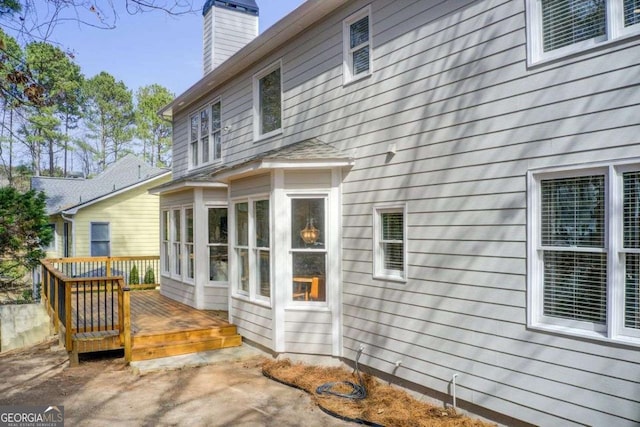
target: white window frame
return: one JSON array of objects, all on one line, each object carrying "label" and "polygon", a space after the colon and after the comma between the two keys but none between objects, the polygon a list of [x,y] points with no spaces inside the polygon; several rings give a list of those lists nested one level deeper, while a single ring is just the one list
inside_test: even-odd
[{"label": "white window frame", "polygon": [[[161,226],[162,226],[161,265],[161,274],[166,277],[181,281],[185,283],[194,283],[197,269],[197,258],[195,254],[195,210],[193,205],[178,205],[180,206],[163,207],[162,212]],[[186,242],[186,235],[187,229],[186,212],[189,208],[193,211],[194,217],[194,231],[193,242]],[[193,277],[188,277],[188,259],[189,247],[193,248]],[[180,240],[177,239],[178,231],[175,226],[176,211],[180,215],[178,227],[179,228]],[[169,240],[164,239],[164,228],[167,220],[168,223]]]},{"label": "white window frame", "polygon": [[[188,124],[188,139],[189,143],[188,154],[188,159],[189,169],[196,169],[205,166],[220,163],[222,159],[222,104],[219,98],[201,108],[189,115]],[[208,135],[203,136],[201,126],[201,113],[206,111],[208,114]],[[220,112],[220,119],[216,128],[213,127],[213,110],[217,104]],[[193,140],[192,129],[192,123],[193,119],[197,119],[197,139]],[[195,161],[193,155],[194,144],[197,150],[197,155]],[[208,141],[207,148],[205,151],[204,142],[205,138]],[[220,145],[219,153],[215,148]]]},{"label": "white window frame", "polygon": [[[185,282],[193,283],[195,278],[196,270],[195,241],[195,212],[193,206],[189,205],[182,208],[181,218],[182,224],[181,223],[182,231],[182,252],[183,256],[182,275]],[[191,241],[187,241],[187,233],[188,229],[187,220],[187,211],[191,211],[191,219],[192,223],[191,236]]]},{"label": "white window frame", "polygon": [[[528,299],[527,322],[528,327],[572,336],[589,338],[597,340],[622,343],[640,346],[640,330],[632,329],[624,327],[625,281],[625,253],[640,253],[640,250],[628,249],[623,248],[623,211],[622,207],[623,197],[623,173],[630,171],[640,171],[640,159],[634,159],[622,162],[596,163],[586,166],[541,169],[528,172],[528,273],[527,281]],[[589,175],[605,175],[605,237],[603,250],[607,256],[606,301],[606,327],[588,322],[565,319],[553,318],[544,315],[543,300],[544,296],[543,283],[544,278],[543,261],[544,249],[541,244],[540,228],[541,224],[541,180],[579,177]]]},{"label": "white window frame", "polygon": [[[371,6],[368,6],[346,18],[343,22],[343,84],[351,83],[370,76],[373,72],[373,50],[372,37],[373,29],[372,21]],[[350,45],[350,29],[351,25],[368,16],[369,32],[369,36],[368,41],[353,48]],[[362,48],[368,45],[369,53],[369,65],[367,71],[356,74],[354,70],[353,52]]]},{"label": "white window frame", "polygon": [[[208,264],[207,277],[211,277],[210,253],[210,249],[214,247],[221,248],[225,248],[228,254],[229,249],[229,245],[230,229],[229,231],[230,222],[229,213],[230,211],[227,205],[222,205],[208,204],[205,206],[207,217],[207,236],[206,240],[207,254]],[[209,221],[208,223],[209,215],[209,209],[224,209],[227,213],[227,239],[226,243],[211,243],[209,240],[210,233],[209,228]],[[208,279],[210,284],[215,284],[223,282],[227,283],[229,279],[230,268],[229,263],[229,257],[227,257],[227,276],[226,280],[216,281]]]},{"label": "white window frame", "polygon": [[161,250],[161,273],[166,276],[170,275],[171,269],[171,227],[172,221],[171,217],[172,213],[171,209],[167,208],[161,210],[161,239],[162,243]]},{"label": "white window frame", "polygon": [[[373,207],[373,258],[374,270],[373,274],[374,278],[379,279],[401,282],[406,282],[407,278],[407,214],[406,203],[399,205],[381,205]],[[403,271],[385,268],[385,255],[383,245],[385,242],[382,238],[382,215],[386,213],[402,213],[403,221],[403,240],[394,242],[403,244]]]},{"label": "white window frame", "polygon": [[546,52],[543,49],[542,10],[541,0],[526,0],[526,5],[528,60],[529,65],[533,65],[550,61],[601,46],[613,43],[617,41],[640,33],[640,24],[636,24],[626,27],[624,25],[624,0],[605,0],[606,14],[606,30],[603,36],[583,41]]},{"label": "white window frame", "polygon": [[[112,256],[112,246],[111,227],[109,221],[91,221],[89,228],[89,250],[90,256]],[[108,228],[108,234],[109,234],[107,242],[108,242],[108,255],[93,255],[93,225],[106,225]]]},{"label": "white window frame", "polygon": [[[325,309],[329,306],[331,297],[330,284],[330,264],[332,260],[330,257],[330,244],[331,234],[329,213],[330,195],[325,192],[291,192],[287,194],[289,200],[287,206],[292,207],[292,201],[297,199],[300,200],[312,199],[323,200],[324,210],[324,223],[314,222],[314,226],[321,230],[324,236],[324,243],[323,248],[292,248],[289,243],[289,262],[291,266],[291,272],[287,294],[287,307],[299,307]],[[293,299],[293,255],[296,253],[305,254],[323,254],[325,259],[325,278],[324,289],[325,297],[324,301],[298,301]],[[291,229],[293,213],[290,208],[287,225],[290,234],[287,240],[291,242],[291,234],[300,232],[300,230]]]},{"label": "white window frame", "polygon": [[[272,202],[268,194],[256,195],[246,198],[233,199],[228,212],[229,223],[228,228],[231,240],[230,261],[229,281],[233,283],[232,290],[232,295],[237,298],[245,299],[254,302],[270,307],[273,295],[273,252],[271,248],[273,241]],[[269,200],[269,229],[270,243],[269,247],[258,247],[256,244],[255,202]],[[243,203],[247,203],[248,209],[248,240],[247,245],[238,245],[238,240],[236,224],[236,206]],[[270,273],[269,281],[270,285],[270,297],[266,297],[260,294],[259,289],[259,259],[260,253],[267,251],[270,255],[269,259],[270,263],[269,269]],[[245,249],[248,253],[249,263],[248,267],[249,281],[248,292],[239,287],[240,283],[240,258],[238,254],[238,249]]]},{"label": "white window frame", "polygon": [[[269,138],[283,133],[283,124],[284,120],[283,113],[284,111],[283,106],[284,102],[283,81],[284,74],[281,59],[264,68],[253,76],[253,106],[254,140],[257,141]],[[260,80],[277,69],[280,69],[280,128],[271,131],[266,133],[261,133],[262,123],[261,117],[260,86]]]}]

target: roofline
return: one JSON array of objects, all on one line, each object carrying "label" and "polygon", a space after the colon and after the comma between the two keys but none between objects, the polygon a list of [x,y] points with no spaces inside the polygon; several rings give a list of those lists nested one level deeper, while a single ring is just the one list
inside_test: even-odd
[{"label": "roofline", "polygon": [[166,176],[171,174],[171,171],[167,171],[136,183],[109,193],[71,207],[59,210],[48,215],[64,214],[69,215],[73,215],[77,214],[78,210],[85,208],[94,204],[116,196],[139,187],[144,185],[154,180],[159,179]]},{"label": "roofline", "polygon": [[186,180],[188,181],[175,182],[171,182],[164,185],[158,186],[150,189],[147,191],[151,194],[166,194],[188,189],[197,188],[227,188],[226,184],[219,182],[204,181],[200,181]]},{"label": "roofline", "polygon": [[247,163],[237,167],[222,171],[214,175],[214,179],[227,183],[232,180],[261,173],[269,170],[278,169],[292,170],[293,169],[322,169],[352,167],[355,163],[352,158],[331,158],[327,159],[303,160],[267,159],[262,159]]},{"label": "roofline", "polygon": [[159,111],[160,116],[170,117],[176,112],[187,107],[207,93],[237,76],[240,71],[249,67],[264,58],[269,53],[340,7],[350,0],[308,0],[273,25],[212,71],[207,74],[184,92],[176,97],[173,101]]}]

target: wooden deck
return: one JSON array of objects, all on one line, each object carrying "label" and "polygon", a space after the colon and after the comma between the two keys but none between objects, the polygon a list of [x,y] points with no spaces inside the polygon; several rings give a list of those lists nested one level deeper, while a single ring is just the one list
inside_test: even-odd
[{"label": "wooden deck", "polygon": [[[131,301],[132,361],[150,359],[237,346],[241,344],[241,337],[237,335],[236,327],[227,322],[227,312],[219,311],[198,310],[163,296],[156,290],[131,291]],[[74,353],[81,353],[122,348],[117,333],[101,331],[82,331],[82,324],[86,313],[74,313],[74,325],[78,316],[80,326],[74,334]],[[113,318],[118,320],[117,304],[111,305],[112,300],[103,300],[95,303],[114,308]],[[109,320],[103,321],[108,324]]]}]

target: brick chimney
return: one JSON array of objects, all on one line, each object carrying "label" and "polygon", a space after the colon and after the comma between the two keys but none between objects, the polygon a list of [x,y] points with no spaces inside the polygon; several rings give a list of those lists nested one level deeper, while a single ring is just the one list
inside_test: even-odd
[{"label": "brick chimney", "polygon": [[204,25],[203,42],[203,71],[205,75],[211,71],[251,41],[258,35],[258,20],[259,10],[255,0],[207,0],[203,8]]}]

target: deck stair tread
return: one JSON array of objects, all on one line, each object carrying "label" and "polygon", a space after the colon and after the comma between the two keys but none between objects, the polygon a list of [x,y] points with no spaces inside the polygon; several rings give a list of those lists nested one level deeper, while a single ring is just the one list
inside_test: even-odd
[{"label": "deck stair tread", "polygon": [[165,340],[141,345],[134,342],[132,349],[132,361],[146,360],[151,359],[178,355],[187,354],[238,346],[242,345],[242,339],[240,335],[235,334],[231,335],[209,336],[210,337],[202,336],[197,339],[190,338],[184,339]]}]

